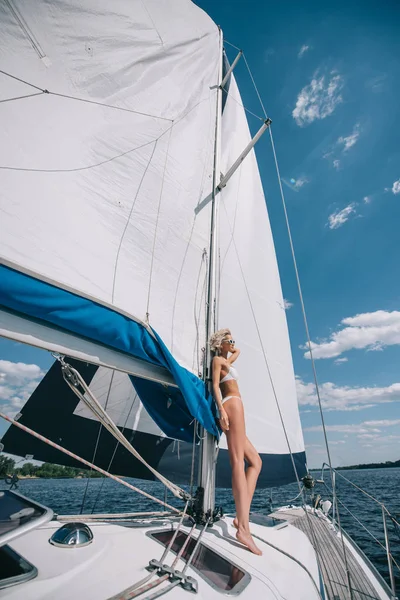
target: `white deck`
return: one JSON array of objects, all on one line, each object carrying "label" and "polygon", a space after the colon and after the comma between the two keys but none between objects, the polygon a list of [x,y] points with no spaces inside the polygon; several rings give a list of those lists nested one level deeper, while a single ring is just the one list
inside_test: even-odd
[{"label": "white deck", "polygon": [[[52,522],[12,542],[10,546],[38,568],[39,574],[35,579],[0,591],[0,597],[9,600],[66,600],[71,598],[90,600],[106,600],[118,594],[149,574],[145,568],[151,559],[160,559],[164,548],[145,533],[171,527],[171,523],[166,519],[159,524],[149,524],[144,527],[127,527],[113,523],[89,523],[94,535],[94,542],[85,548],[58,548],[49,543],[50,536],[62,523]],[[225,517],[203,535],[202,542],[245,571],[250,575],[250,580],[239,596],[245,600],[312,600],[320,598],[315,586],[319,587],[318,569],[313,549],[306,536],[296,527],[289,525],[279,529],[252,524],[252,532],[258,536],[257,542],[264,552],[262,557],[253,555],[237,542],[230,518]],[[197,598],[207,600],[219,599],[228,593],[215,589],[190,567],[186,573],[199,581]],[[164,597],[173,599],[190,598],[191,594],[178,586]],[[164,562],[171,564],[175,556],[171,552]],[[304,566],[300,565],[284,553],[291,555]],[[185,563],[179,562],[177,568],[182,570]],[[152,592],[146,592],[139,598],[145,598]]]}]

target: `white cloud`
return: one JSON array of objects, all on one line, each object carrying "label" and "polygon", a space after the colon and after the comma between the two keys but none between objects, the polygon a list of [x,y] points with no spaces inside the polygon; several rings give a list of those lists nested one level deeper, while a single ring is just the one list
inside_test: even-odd
[{"label": "white cloud", "polygon": [[373,77],[366,81],[365,86],[370,89],[375,93],[380,93],[384,89],[386,78],[387,80],[387,74],[384,73],[377,76]]},{"label": "white cloud", "polygon": [[302,58],[302,57],[310,48],[311,47],[307,45],[303,45],[300,49],[298,54],[298,58]]},{"label": "white cloud", "polygon": [[[357,424],[326,425],[325,428],[327,431],[339,433],[354,434],[358,437],[363,436],[364,439],[374,439],[382,436],[380,435],[376,436],[372,434],[377,434],[382,434],[381,430],[373,426],[374,423],[378,424],[383,427],[400,425],[400,419],[398,420],[367,421]],[[304,431],[313,432],[320,432],[324,430],[321,424],[316,426],[312,426],[304,429]],[[399,436],[385,436],[385,438],[390,437],[396,438]]]},{"label": "white cloud", "polygon": [[[328,431],[337,433],[356,434],[373,432],[380,433],[380,430],[376,429],[371,429],[367,427],[362,423],[360,424],[356,424],[326,425],[325,427],[326,431]],[[311,432],[322,432],[323,430],[322,425],[318,425],[305,428],[304,427],[304,431]]]},{"label": "white cloud", "polygon": [[[357,411],[372,407],[382,403],[400,401],[400,383],[395,383],[386,387],[362,387],[338,386],[331,382],[327,382],[319,385],[319,389],[322,408],[326,411]],[[301,378],[296,377],[296,387],[299,406],[305,406],[318,407],[318,402],[315,387],[313,383],[305,383]],[[368,422],[370,426],[374,425],[378,426],[383,424],[383,422]]]},{"label": "white cloud", "polygon": [[346,357],[342,357],[344,358],[339,358],[334,361],[335,364],[340,364],[346,362],[348,362],[348,358]]},{"label": "white cloud", "polygon": [[343,82],[341,76],[332,71],[328,77],[323,75],[318,77],[316,72],[310,83],[303,88],[299,94],[292,115],[298,125],[303,126],[307,125],[318,119],[323,119],[332,114],[338,104],[343,101],[340,92],[343,86]]},{"label": "white cloud", "polygon": [[4,360],[0,360],[0,398],[2,411],[9,416],[14,416],[21,408],[28,399],[40,381],[44,374],[40,367],[34,364],[16,363]]},{"label": "white cloud", "polygon": [[334,160],[333,161],[333,165],[336,170],[338,170],[340,166],[340,160],[336,159]]},{"label": "white cloud", "polygon": [[302,187],[307,183],[310,181],[304,176],[301,176],[295,181],[294,186],[297,190],[298,189]]},{"label": "white cloud", "polygon": [[[387,311],[380,310],[370,313],[364,313],[343,319],[340,323],[346,327],[332,334],[329,340],[318,343],[310,342],[314,359],[327,358],[334,358],[339,356],[344,352],[354,349],[366,349],[372,351],[380,350],[386,346],[400,344],[400,311]],[[311,358],[307,350],[304,354],[305,358]]]},{"label": "white cloud", "polygon": [[399,194],[400,192],[400,179],[393,183],[392,190],[393,194]]},{"label": "white cloud", "polygon": [[344,152],[348,150],[353,146],[355,145],[358,140],[360,133],[360,126],[361,125],[357,124],[354,127],[353,132],[352,134],[346,137],[342,136],[338,138],[337,143],[339,145],[343,145],[343,150]]},{"label": "white cloud", "polygon": [[365,421],[364,424],[368,426],[375,427],[377,426],[382,427],[400,425],[400,419],[391,420],[385,419],[383,420],[377,420]]},{"label": "white cloud", "polygon": [[370,196],[365,196],[363,199],[364,203],[368,204],[372,202],[372,197]]},{"label": "white cloud", "polygon": [[355,213],[356,203],[352,203],[348,205],[348,206],[341,210],[333,213],[328,217],[328,224],[330,229],[336,229],[340,227],[350,218],[351,214]]},{"label": "white cloud", "polygon": [[292,303],[286,299],[283,299],[283,303],[285,311],[286,310],[288,310],[293,307],[293,303]]}]

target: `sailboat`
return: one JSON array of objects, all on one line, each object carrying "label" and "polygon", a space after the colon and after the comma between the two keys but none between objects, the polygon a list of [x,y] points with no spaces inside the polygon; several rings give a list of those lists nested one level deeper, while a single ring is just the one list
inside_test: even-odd
[{"label": "sailboat", "polygon": [[[223,33],[202,10],[187,0],[156,2],[152,0],[85,1],[5,0],[1,6],[0,116],[3,144],[0,151],[1,203],[0,335],[54,353],[55,363],[26,404],[12,422],[2,441],[4,451],[65,465],[86,465],[138,492],[123,476],[160,480],[179,500],[179,509],[164,502],[161,513],[55,516],[51,509],[12,491],[1,492],[0,598],[83,598],[92,599],[182,597],[193,591],[200,598],[219,598],[221,594],[270,599],[395,598],[394,594],[353,543],[319,504],[283,508],[270,515],[251,516],[251,530],[264,554],[256,557],[236,541],[231,517],[215,507],[215,487],[231,485],[226,443],[217,426],[215,406],[209,390],[211,356],[207,341],[211,332],[223,326],[230,327],[243,350],[239,365],[248,434],[263,459],[260,487],[298,482],[300,491],[307,469],[283,299],[271,230],[253,145],[272,123],[263,117],[258,133],[252,138],[233,71],[241,52],[230,66],[224,52]],[[337,572],[334,586],[331,561]]]}]

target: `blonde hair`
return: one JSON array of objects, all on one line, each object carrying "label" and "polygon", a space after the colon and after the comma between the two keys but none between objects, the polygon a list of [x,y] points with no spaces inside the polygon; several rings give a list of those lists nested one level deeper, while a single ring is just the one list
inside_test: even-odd
[{"label": "blonde hair", "polygon": [[226,328],[217,331],[212,334],[209,339],[209,343],[211,351],[218,353],[221,346],[223,340],[227,335],[231,335],[231,333],[230,329]]}]

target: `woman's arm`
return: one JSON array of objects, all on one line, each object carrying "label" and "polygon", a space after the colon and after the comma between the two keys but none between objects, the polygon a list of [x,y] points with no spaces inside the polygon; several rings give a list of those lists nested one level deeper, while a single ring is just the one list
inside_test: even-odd
[{"label": "woman's arm", "polygon": [[217,405],[219,414],[219,422],[222,430],[225,431],[229,430],[229,419],[227,414],[224,408],[223,409],[221,394],[219,385],[220,381],[221,365],[222,363],[220,357],[214,357],[212,363],[212,374],[213,392],[213,396]]},{"label": "woman's arm", "polygon": [[221,365],[221,361],[218,357],[214,357],[212,361],[212,376],[213,392],[213,396],[220,412],[222,405],[221,398],[221,394],[219,386],[220,379]]},{"label": "woman's arm", "polygon": [[228,359],[229,364],[231,364],[236,361],[240,354],[240,349],[239,349],[235,347],[234,351],[232,353],[228,358],[227,361]]}]

